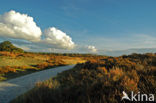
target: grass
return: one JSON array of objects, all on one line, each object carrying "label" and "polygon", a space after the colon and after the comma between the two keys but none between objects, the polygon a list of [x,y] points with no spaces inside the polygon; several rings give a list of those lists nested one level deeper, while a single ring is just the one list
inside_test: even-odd
[{"label": "grass", "polygon": [[62,60],[67,64],[72,64],[83,63],[87,60],[80,58],[75,58],[71,57],[73,58],[69,57],[71,58],[66,58]]},{"label": "grass", "polygon": [[17,77],[31,73],[41,70],[42,70],[54,67],[56,66],[67,65],[79,63],[85,62],[85,60],[83,58],[79,57],[73,57],[60,55],[50,54],[31,53],[18,53],[4,52],[0,52],[0,81],[11,79]]},{"label": "grass", "polygon": [[[122,91],[127,91],[125,92],[129,94],[132,90],[136,93],[141,92],[139,93],[144,93],[148,94],[151,93],[155,95],[156,95],[156,55],[154,54],[133,54],[133,55],[117,57],[101,57],[87,58],[89,61],[85,63],[79,64],[71,70],[65,71],[59,74],[55,77],[50,79],[43,82],[40,82],[36,84],[35,88],[20,96],[11,102],[12,103],[121,103]],[[126,101],[122,101],[123,103],[128,102]]]},{"label": "grass", "polygon": [[45,56],[33,57],[34,56],[26,57],[21,57],[23,56],[16,57],[2,56],[0,56],[0,61],[4,61],[2,62],[0,62],[0,67],[7,66],[27,66],[36,65],[43,62],[47,60],[48,58],[43,57]]}]

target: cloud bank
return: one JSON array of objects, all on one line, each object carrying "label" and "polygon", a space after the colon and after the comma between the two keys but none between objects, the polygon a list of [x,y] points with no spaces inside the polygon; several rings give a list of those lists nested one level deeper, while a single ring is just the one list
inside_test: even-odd
[{"label": "cloud bank", "polygon": [[46,28],[42,34],[41,28],[37,26],[33,19],[33,17],[31,17],[26,14],[22,14],[13,10],[12,10],[8,12],[3,14],[4,15],[0,15],[0,36],[3,37],[8,38],[21,39],[29,41],[32,43],[34,43],[36,45],[44,46],[48,46],[49,48],[66,49],[73,49],[75,47],[75,43],[73,42],[71,37],[62,31],[58,29],[54,28],[56,27],[51,27],[47,29]]}]

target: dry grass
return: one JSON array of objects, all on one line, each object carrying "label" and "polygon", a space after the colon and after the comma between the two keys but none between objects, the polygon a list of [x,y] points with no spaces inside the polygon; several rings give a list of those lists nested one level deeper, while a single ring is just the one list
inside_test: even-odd
[{"label": "dry grass", "polygon": [[[15,75],[20,76],[37,71],[37,70],[41,70],[57,66],[66,65],[74,64],[79,63],[85,62],[86,61],[82,59],[84,58],[78,57],[73,57],[60,55],[50,54],[32,53],[20,53],[4,52],[0,52],[0,81],[10,79],[15,77],[17,76]],[[22,72],[24,73],[21,73]]]},{"label": "dry grass", "polygon": [[141,55],[139,54],[133,54],[133,55],[117,57],[84,57],[89,61],[85,63],[81,64],[78,64],[74,69],[70,70],[64,72],[59,74],[57,77],[46,80],[48,81],[38,83],[35,88],[28,92],[29,93],[24,94],[13,101],[10,103],[65,103],[119,103],[121,102],[122,92],[123,90],[127,92],[128,93],[132,91],[136,92],[140,91],[140,93],[144,93],[148,94],[149,93],[156,94],[156,74],[155,70],[156,66],[156,55],[146,54]]}]

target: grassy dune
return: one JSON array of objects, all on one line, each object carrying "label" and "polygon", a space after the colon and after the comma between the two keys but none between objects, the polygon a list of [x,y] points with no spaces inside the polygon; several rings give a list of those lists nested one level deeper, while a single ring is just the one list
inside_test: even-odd
[{"label": "grassy dune", "polygon": [[[151,93],[156,95],[156,55],[154,54],[133,54],[133,55],[117,57],[101,57],[88,58],[88,62],[82,64],[78,64],[76,67],[71,70],[69,70],[59,74],[59,75],[46,81],[37,83],[35,87],[35,88],[13,100],[11,103],[120,103],[122,95],[122,91],[127,91],[125,92],[129,94],[132,90],[136,93],[141,92],[139,93],[144,93],[148,94]],[[124,102],[125,103],[126,101],[121,101]],[[155,99],[156,101],[156,96]]]}]

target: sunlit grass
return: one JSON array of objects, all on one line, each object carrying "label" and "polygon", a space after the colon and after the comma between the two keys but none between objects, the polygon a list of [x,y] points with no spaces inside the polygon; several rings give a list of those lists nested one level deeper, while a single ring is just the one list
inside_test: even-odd
[{"label": "sunlit grass", "polygon": [[65,71],[59,74],[55,77],[43,82],[40,82],[36,84],[35,88],[12,101],[12,103],[67,103],[119,103],[121,102],[122,92],[126,90],[126,93],[131,93],[129,92],[134,91],[136,93],[140,92],[141,93],[146,93],[146,94],[150,93],[155,94],[156,92],[156,78],[155,74],[156,62],[156,55],[144,54],[133,54],[133,55],[117,57],[103,57],[87,58],[89,61],[85,63],[81,64],[79,64],[71,70]]},{"label": "sunlit grass", "polygon": [[4,80],[13,78],[17,76],[21,76],[27,74],[40,70],[42,70],[50,68],[57,66],[67,65],[79,63],[85,62],[84,58],[80,57],[74,57],[59,55],[52,54],[54,55],[48,54],[30,53],[20,53],[4,52],[0,52],[0,74],[4,74],[0,76],[0,81],[6,79]]}]

